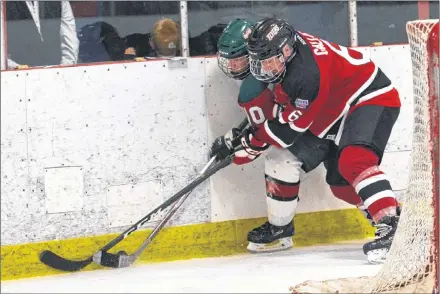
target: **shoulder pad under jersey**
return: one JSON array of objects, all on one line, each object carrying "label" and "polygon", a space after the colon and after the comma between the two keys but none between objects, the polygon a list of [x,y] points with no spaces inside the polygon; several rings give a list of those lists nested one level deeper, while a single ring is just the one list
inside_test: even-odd
[{"label": "shoulder pad under jersey", "polygon": [[246,103],[260,96],[263,91],[267,89],[269,85],[268,83],[264,83],[258,80],[254,77],[254,76],[250,75],[244,79],[240,87],[240,89],[238,97],[238,103]]}]

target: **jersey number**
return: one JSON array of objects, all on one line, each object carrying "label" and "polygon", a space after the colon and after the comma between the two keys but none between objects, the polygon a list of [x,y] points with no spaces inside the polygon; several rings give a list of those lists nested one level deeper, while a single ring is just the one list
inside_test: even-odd
[{"label": "jersey number", "polygon": [[293,111],[290,115],[289,113],[288,120],[292,122],[295,121],[300,118],[301,115],[302,117],[302,112],[298,110]]},{"label": "jersey number", "polygon": [[359,58],[353,57],[351,56],[348,48],[343,46],[337,45],[340,47],[338,48],[334,47],[332,44],[327,41],[322,40],[331,50],[345,59],[351,64],[356,66],[365,64],[371,61],[370,60],[369,58],[365,58],[361,52],[356,51],[360,56]]},{"label": "jersey number", "polygon": [[252,120],[255,124],[260,124],[264,122],[265,122],[266,119],[264,115],[263,111],[260,107],[256,106],[254,106],[249,108],[249,114]]}]

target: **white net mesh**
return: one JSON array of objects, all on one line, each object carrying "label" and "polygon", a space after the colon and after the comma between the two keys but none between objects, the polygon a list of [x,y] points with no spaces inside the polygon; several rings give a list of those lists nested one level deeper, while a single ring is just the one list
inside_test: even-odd
[{"label": "white net mesh", "polygon": [[429,293],[438,292],[438,221],[439,157],[439,52],[439,19],[408,22],[406,28],[408,36],[412,60],[414,99],[414,119],[411,169],[408,188],[403,199],[403,209],[396,234],[387,260],[377,275],[373,277],[347,278],[324,281],[307,281],[291,288],[292,293]]}]

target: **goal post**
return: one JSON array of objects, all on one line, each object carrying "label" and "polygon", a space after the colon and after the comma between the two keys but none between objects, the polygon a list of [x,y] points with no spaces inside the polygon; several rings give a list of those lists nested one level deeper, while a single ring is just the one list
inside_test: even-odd
[{"label": "goal post", "polygon": [[348,278],[320,281],[307,281],[290,288],[293,293],[439,293],[439,197],[440,179],[439,119],[440,106],[439,99],[439,19],[434,20],[417,20],[408,22],[406,26],[412,62],[412,69],[414,117],[411,158],[411,166],[408,186],[403,199],[403,206],[397,230],[387,259],[376,276],[370,277]]}]

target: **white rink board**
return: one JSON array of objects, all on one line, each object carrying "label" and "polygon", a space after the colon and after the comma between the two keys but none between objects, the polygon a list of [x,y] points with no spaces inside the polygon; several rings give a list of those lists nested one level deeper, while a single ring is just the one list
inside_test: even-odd
[{"label": "white rink board", "polygon": [[[9,216],[2,224],[2,244],[10,244],[100,234],[122,229],[113,227],[115,223],[126,225],[138,220],[139,214],[144,215],[188,183],[189,179],[196,176],[199,168],[205,164],[208,150],[207,143],[207,130],[204,97],[204,59],[188,60],[187,68],[168,68],[167,61],[107,65],[22,71],[18,78],[15,72],[2,72],[2,157],[7,163],[2,166],[2,173],[13,179],[24,175],[26,181],[2,181],[2,215]],[[81,197],[83,204],[80,209],[74,205],[56,213],[46,213],[45,168],[77,166],[82,168],[84,187]],[[179,220],[180,224],[210,221],[210,203],[207,183],[196,191],[189,206]],[[115,209],[107,192],[116,186],[138,187],[136,194],[148,194],[151,189],[144,182],[151,182],[160,187],[159,195],[149,195],[156,200],[143,203],[124,201]],[[20,155],[29,162],[29,169],[21,171],[18,153],[21,141],[25,148]],[[28,108],[20,107],[19,101],[25,92]],[[18,132],[21,124],[27,122],[25,133]],[[15,192],[23,189],[29,194],[22,196]],[[9,142],[13,142],[12,148],[3,148]],[[118,209],[118,214],[111,212]],[[117,219],[109,219],[116,215]],[[137,204],[134,211],[133,204]]]},{"label": "white rink board", "polygon": [[14,227],[29,213],[30,192],[28,185],[29,174],[28,169],[27,144],[26,105],[27,101],[25,97],[26,93],[24,82],[25,78],[25,72],[15,73],[13,72],[9,73],[1,72],[1,182],[1,223],[1,239],[9,237],[9,241],[1,244],[8,244],[28,234],[25,227],[19,228]]},{"label": "white rink board", "polygon": [[[218,68],[216,58],[188,58],[185,64],[166,61],[152,61],[19,71],[2,72],[1,87],[2,94],[1,125],[2,160],[1,207],[2,245],[102,234],[122,230],[189,183],[206,163],[209,147],[214,139],[239,123],[245,117],[236,103],[240,82],[228,79]],[[189,224],[265,216],[264,160],[260,159],[246,166],[231,166],[219,172],[195,191],[170,225]],[[359,50],[371,54],[400,91],[403,105],[399,120],[393,131],[382,166],[389,176],[396,190],[405,190],[411,145],[412,115],[412,88],[410,59],[408,45],[359,48]],[[300,195],[299,212],[307,212],[351,207],[333,197],[324,179],[325,170],[322,165],[308,175],[304,175]],[[45,170],[58,168],[72,177],[65,186],[45,181]],[[77,199],[56,207],[56,197],[45,192],[48,187],[67,190],[59,197],[69,197],[69,193]],[[78,187],[83,183],[82,194],[78,196]]]}]

